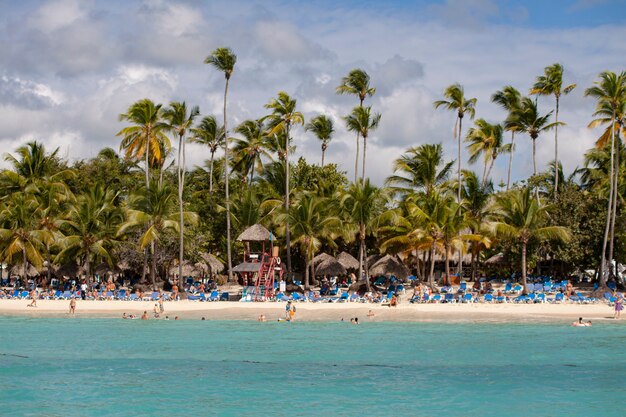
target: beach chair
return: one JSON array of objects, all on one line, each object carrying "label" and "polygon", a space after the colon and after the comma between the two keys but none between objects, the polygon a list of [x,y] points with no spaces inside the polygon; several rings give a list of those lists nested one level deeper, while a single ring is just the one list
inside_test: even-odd
[{"label": "beach chair", "polygon": [[229,301],[229,293],[227,292],[222,292],[222,294],[220,296],[219,301]]},{"label": "beach chair", "polygon": [[219,299],[219,292],[216,290],[213,290],[209,296],[208,301],[218,301]]},{"label": "beach chair", "polygon": [[200,300],[200,296],[199,295],[195,295],[191,294],[187,296],[187,299],[191,301],[198,301]]},{"label": "beach chair", "polygon": [[128,298],[126,290],[122,289],[121,291],[120,289],[117,295],[117,299],[120,300],[126,300]]},{"label": "beach chair", "polygon": [[131,301],[135,301],[139,300],[139,299],[136,293],[133,293],[129,295],[128,300]]},{"label": "beach chair", "polygon": [[448,293],[444,295],[444,299],[443,302],[446,303],[456,303],[457,300],[455,299],[454,294],[450,293]]},{"label": "beach chair", "polygon": [[293,292],[291,295],[292,300],[295,301],[306,301],[305,297],[304,297],[298,293],[297,292]]},{"label": "beach chair", "polygon": [[431,303],[440,303],[442,299],[441,294],[435,294],[430,300]]},{"label": "beach chair", "polygon": [[460,285],[459,290],[456,292],[462,293],[460,292],[465,293],[467,290],[467,283],[465,282],[461,282]]},{"label": "beach chair", "polygon": [[515,303],[527,303],[530,301],[530,297],[527,295],[519,295],[519,296],[514,298],[513,301]]},{"label": "beach chair", "polygon": [[534,285],[534,287],[533,291],[536,293],[543,292],[544,286],[542,283],[538,283]]},{"label": "beach chair", "polygon": [[60,297],[59,298],[59,299],[63,299],[67,300],[71,298],[71,291],[67,290],[69,291],[64,291]]},{"label": "beach chair", "polygon": [[470,293],[466,293],[461,300],[461,302],[466,303],[472,303],[474,302],[473,295]]},{"label": "beach chair", "polygon": [[592,303],[597,301],[597,299],[595,298],[590,298],[585,296],[580,292],[578,292],[577,295],[581,303],[586,304]]},{"label": "beach chair", "polygon": [[361,302],[362,300],[358,293],[355,292],[351,294],[348,300],[350,302]]},{"label": "beach chair", "polygon": [[539,293],[541,294],[537,294],[534,300],[534,303],[545,303],[546,301],[546,297],[544,293]]},{"label": "beach chair", "polygon": [[276,295],[276,301],[280,301],[285,302],[289,301],[289,297],[287,295],[280,293]]},{"label": "beach chair", "polygon": [[492,303],[494,300],[494,298],[492,294],[485,294],[483,298],[483,302],[488,303]]},{"label": "beach chair", "polygon": [[505,286],[504,293],[511,293],[512,291],[512,285],[511,283],[507,283]]},{"label": "beach chair", "polygon": [[555,297],[547,300],[548,302],[556,304],[561,303],[564,301],[564,294],[562,293],[556,293]]},{"label": "beach chair", "polygon": [[504,296],[495,296],[494,299],[496,303],[505,303],[507,302],[507,298]]}]

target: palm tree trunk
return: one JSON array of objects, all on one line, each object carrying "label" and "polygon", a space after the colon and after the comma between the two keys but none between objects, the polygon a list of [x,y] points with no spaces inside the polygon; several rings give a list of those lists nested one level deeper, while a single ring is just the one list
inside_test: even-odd
[{"label": "palm tree trunk", "polygon": [[616,147],[615,158],[615,172],[614,176],[613,199],[613,204],[609,245],[609,275],[615,277],[617,276],[616,271],[617,264],[615,262],[615,270],[613,265],[614,249],[614,235],[616,216],[617,212],[618,194],[619,189],[618,184],[620,169],[620,160],[619,156],[620,150],[620,145],[619,132],[615,142]]},{"label": "palm tree trunk", "polygon": [[433,238],[433,243],[430,250],[430,269],[428,281],[431,288],[434,288],[434,277],[435,257],[435,252],[436,242]]},{"label": "palm tree trunk", "polygon": [[510,187],[511,172],[512,168],[513,156],[513,148],[515,132],[513,130],[511,138],[511,149],[509,161],[508,170],[507,181],[507,185],[506,190],[509,191]]},{"label": "palm tree trunk", "polygon": [[367,291],[371,291],[371,285],[369,275],[367,259],[367,251],[366,242],[364,238],[363,241],[363,266],[366,284]]},{"label": "palm tree trunk", "polygon": [[364,182],[365,176],[366,156],[366,146],[367,136],[364,135],[363,138],[363,153],[362,172],[362,179]]},{"label": "palm tree trunk", "polygon": [[426,281],[427,277],[426,275],[427,267],[427,257],[430,251],[423,251],[422,273],[421,275],[422,275],[421,279],[422,281]]},{"label": "palm tree trunk", "polygon": [[27,254],[25,245],[24,241],[22,252],[23,256],[23,286],[27,288],[28,283],[27,264]]},{"label": "palm tree trunk", "polygon": [[461,180],[461,139],[462,125],[463,115],[459,113],[459,120],[458,143],[457,162],[458,190],[457,200],[460,205],[461,199],[461,189],[462,185]]},{"label": "palm tree trunk", "polygon": [[560,96],[556,95],[555,124],[555,136],[554,140],[555,150],[555,161],[554,165],[555,175],[555,181],[554,190],[555,198],[558,191],[559,180],[558,169],[559,164],[558,163],[558,127],[559,105],[559,97]]},{"label": "palm tree trunk", "polygon": [[483,186],[486,186],[487,182],[490,177],[492,170],[493,167],[495,162],[495,158],[493,158],[490,163],[487,172]]},{"label": "palm tree trunk", "polygon": [[423,277],[421,273],[420,261],[419,256],[419,251],[417,248],[415,249],[416,253],[415,259],[416,259],[415,263],[416,271],[416,276],[420,282],[423,278]]},{"label": "palm tree trunk", "polygon": [[323,169],[324,165],[325,155],[325,149],[323,145],[322,147],[322,151],[321,166]]},{"label": "palm tree trunk", "polygon": [[[153,290],[156,290],[156,269],[157,265],[156,258],[156,246],[154,241],[152,242],[151,243],[151,261],[150,274]],[[183,288],[182,281],[182,276],[179,276],[179,282],[181,290],[181,293]]]},{"label": "palm tree trunk", "polygon": [[225,150],[225,160],[224,164],[225,178],[225,196],[227,237],[227,260],[228,278],[229,282],[233,281],[232,263],[231,240],[231,228],[230,209],[229,178],[230,174],[229,169],[229,149],[227,123],[227,98],[229,83],[229,78],[226,76],[223,105],[223,118]]},{"label": "palm tree trunk", "polygon": [[527,285],[526,287],[527,279],[526,271],[527,261],[527,242],[526,240],[522,240],[522,284],[523,288],[522,293],[525,294],[527,293]]},{"label": "palm tree trunk", "polygon": [[[290,205],[290,168],[289,163],[290,127],[287,123],[286,130],[286,136],[285,159],[285,209],[288,213]],[[287,258],[287,272],[290,277],[292,273],[291,264],[290,232],[289,221],[286,222],[285,229],[286,248]]]},{"label": "palm tree trunk", "polygon": [[142,283],[145,282],[146,275],[147,271],[148,263],[148,250],[146,247],[144,250],[144,260],[143,264],[141,281]]},{"label": "palm tree trunk", "polygon": [[90,251],[88,250],[86,251],[85,260],[85,271],[88,283],[91,283],[91,272],[90,255]]},{"label": "palm tree trunk", "polygon": [[210,178],[209,191],[211,195],[213,191],[213,178],[214,158],[214,151],[211,151],[210,166]]},{"label": "palm tree trunk", "polygon": [[487,171],[488,163],[485,159],[484,167],[483,168],[482,181],[482,185],[483,187],[486,183],[486,181]]},{"label": "palm tree trunk", "polygon": [[536,155],[536,139],[532,139],[533,155],[533,176],[536,176],[537,174]]},{"label": "palm tree trunk", "polygon": [[356,182],[358,178],[358,170],[359,150],[359,141],[360,135],[357,131],[356,144],[356,150],[355,167],[355,171],[354,182]]},{"label": "palm tree trunk", "polygon": [[445,257],[445,272],[446,276],[444,280],[443,279],[444,284],[448,283],[449,281],[450,274],[449,255],[449,246],[447,243],[444,245]]},{"label": "palm tree trunk", "polygon": [[146,188],[149,189],[149,164],[150,142],[150,136],[151,130],[149,126],[148,125],[147,132],[146,144],[145,163],[145,174]]},{"label": "palm tree trunk", "polygon": [[183,148],[184,144],[182,135],[179,135],[178,167],[178,192],[179,214],[179,273],[179,277],[182,276],[183,263],[184,239],[184,230],[183,207],[183,186],[184,188],[183,170],[184,168],[182,160],[184,154],[184,150]]},{"label": "palm tree trunk", "polygon": [[471,279],[474,283],[476,280],[477,259],[477,255],[476,251],[472,250],[471,257]]},{"label": "palm tree trunk", "polygon": [[305,266],[304,289],[307,290],[309,289],[310,275],[310,269],[312,261],[312,258],[309,247],[311,245],[307,244],[306,261]]},{"label": "palm tree trunk", "polygon": [[[602,250],[601,254],[599,284],[599,289],[606,289],[606,284],[605,268],[606,266],[606,252],[609,234],[613,201],[614,173],[614,154],[615,130],[611,129],[610,174],[610,184],[607,214]],[[615,108],[613,111],[611,122],[611,126],[615,126]]]}]

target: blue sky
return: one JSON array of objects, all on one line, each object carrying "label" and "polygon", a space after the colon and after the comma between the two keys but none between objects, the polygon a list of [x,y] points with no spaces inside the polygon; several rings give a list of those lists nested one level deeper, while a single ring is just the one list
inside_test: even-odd
[{"label": "blue sky", "polygon": [[[586,128],[595,104],[582,94],[602,70],[625,71],[626,41],[625,0],[581,0],[523,1],[465,0],[417,1],[323,1],[319,2],[216,0],[211,2],[150,0],[140,1],[49,0],[19,2],[0,0],[0,148],[9,151],[29,140],[41,140],[51,148],[58,146],[68,159],[91,157],[104,146],[118,147],[117,133],[123,126],[116,119],[133,101],[146,97],[165,104],[176,99],[199,105],[203,114],[221,115],[223,77],[201,62],[215,46],[232,46],[239,58],[231,89],[230,111],[232,124],[264,115],[264,105],[282,89],[292,95],[307,118],[323,113],[330,115],[338,126],[326,160],[338,163],[351,176],[353,168],[354,136],[346,132],[341,119],[356,103],[348,97],[338,96],[333,91],[347,71],[358,66],[369,72],[378,93],[366,103],[382,114],[381,124],[369,141],[368,174],[379,184],[391,173],[392,163],[406,148],[424,143],[443,143],[449,160],[454,157],[453,114],[434,110],[432,105],[447,85],[460,81],[469,96],[478,97],[477,116],[500,123],[506,115],[488,100],[493,92],[510,83],[525,93],[545,66],[560,61],[565,67],[565,82],[579,84],[572,94],[562,99],[561,118],[568,125],[560,130],[562,157],[567,172],[582,164],[582,157],[599,133]],[[533,171],[529,139],[520,137],[515,154],[514,178],[524,178]],[[293,133],[298,154],[318,163],[320,156],[319,143],[299,128]],[[551,135],[537,140],[539,168],[543,169],[551,159],[553,144]],[[191,145],[189,166],[202,164],[209,153]],[[505,177],[506,159],[498,160],[493,175],[496,184]],[[553,103],[549,97],[538,101],[543,112],[551,111]]]}]

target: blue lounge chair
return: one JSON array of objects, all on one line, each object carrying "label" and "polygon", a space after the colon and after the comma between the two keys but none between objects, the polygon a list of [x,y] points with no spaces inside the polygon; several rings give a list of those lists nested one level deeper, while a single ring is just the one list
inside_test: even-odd
[{"label": "blue lounge chair", "polygon": [[551,299],[546,300],[551,303],[560,303],[564,301],[564,294],[562,293],[556,293],[555,297]]},{"label": "blue lounge chair", "polygon": [[208,300],[211,301],[218,301],[219,299],[219,292],[217,290],[213,290],[210,295]]},{"label": "blue lounge chair", "polygon": [[483,298],[483,302],[490,303],[492,303],[494,300],[494,298],[492,294],[485,294]]},{"label": "blue lounge chair", "polygon": [[128,299],[131,301],[135,301],[139,300],[139,299],[136,293],[133,293],[129,295]]},{"label": "blue lounge chair", "polygon": [[474,302],[473,297],[474,296],[470,293],[466,293],[461,300],[464,303],[472,303]]},{"label": "blue lounge chair", "polygon": [[62,297],[63,291],[59,290],[57,290],[54,295],[54,299],[60,299]]},{"label": "blue lounge chair", "polygon": [[444,299],[443,302],[446,303],[454,303],[457,301],[454,296],[454,294],[449,293],[444,295]]},{"label": "blue lounge chair", "polygon": [[229,301],[229,293],[227,292],[223,292],[220,296],[219,301]]},{"label": "blue lounge chair", "polygon": [[512,291],[512,285],[511,283],[507,283],[505,286],[504,292],[507,293],[511,293]]},{"label": "blue lounge chair", "polygon": [[126,300],[128,297],[126,291],[126,290],[123,289],[119,291],[117,295],[117,299],[122,300]]},{"label": "blue lounge chair", "polygon": [[440,294],[435,294],[431,299],[430,301],[433,303],[437,303],[441,302],[442,298]]},{"label": "blue lounge chair", "polygon": [[187,296],[188,300],[193,301],[198,301],[200,300],[200,296],[199,295],[195,295],[191,294]]},{"label": "blue lounge chair", "polygon": [[537,294],[534,300],[534,303],[545,303],[546,301],[546,297],[544,293],[539,293],[541,294]]},{"label": "blue lounge chair", "polygon": [[463,292],[463,293],[467,291],[467,284],[466,282],[462,282],[460,283],[460,287],[458,291],[459,292]]},{"label": "blue lounge chair", "polygon": [[71,291],[67,290],[69,291],[64,291],[62,295],[58,298],[60,299],[64,299],[66,300],[71,298]]},{"label": "blue lounge chair", "polygon": [[291,295],[292,300],[295,301],[305,301],[305,298],[303,296],[296,292],[293,292]]}]

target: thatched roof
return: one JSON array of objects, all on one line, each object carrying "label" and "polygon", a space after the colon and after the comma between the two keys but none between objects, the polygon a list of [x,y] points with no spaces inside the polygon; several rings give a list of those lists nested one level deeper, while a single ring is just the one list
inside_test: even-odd
[{"label": "thatched roof", "polygon": [[[453,253],[449,255],[449,262],[455,265],[458,261],[458,253]],[[467,253],[463,255],[462,260],[463,264],[471,264],[471,254]],[[438,262],[445,262],[445,257],[444,255],[440,253],[436,253],[435,256],[435,261]]]},{"label": "thatched roof", "polygon": [[499,253],[495,255],[494,255],[485,261],[484,263],[490,265],[498,265],[506,263],[505,258],[503,253]]},{"label": "thatched roof", "polygon": [[39,274],[39,272],[32,264],[28,263],[27,262],[26,269],[26,274],[24,271],[24,267],[23,263],[18,263],[20,264],[15,265],[10,268],[10,274],[13,275],[18,275],[22,277],[29,276],[35,276]]},{"label": "thatched roof", "polygon": [[256,262],[243,262],[232,269],[233,272],[242,273],[255,273],[259,271],[261,264],[262,263]]},{"label": "thatched roof", "polygon": [[78,265],[74,262],[69,262],[59,267],[56,271],[57,275],[71,278],[76,277],[80,275],[85,272],[83,267]]},{"label": "thatched roof", "polygon": [[358,269],[359,265],[359,261],[347,252],[342,252],[337,256],[337,260],[344,268],[349,269]]},{"label": "thatched roof", "polygon": [[110,266],[105,262],[102,263],[93,268],[92,273],[99,275],[103,275],[110,272],[113,273],[117,273],[121,272],[121,269],[117,267],[113,266],[113,267]]},{"label": "thatched roof", "polygon": [[[195,265],[188,261],[183,261],[182,275],[185,277],[197,277],[201,276],[203,271]],[[173,276],[179,274],[179,265],[174,265],[169,270],[169,275]]]},{"label": "thatched roof", "polygon": [[256,225],[251,226],[245,230],[238,236],[237,241],[269,241],[271,233],[263,226],[259,224],[254,224]]},{"label": "thatched roof", "polygon": [[316,266],[315,271],[315,276],[330,275],[334,276],[339,275],[345,275],[347,272],[345,268],[335,258],[328,256],[329,257],[323,260]]},{"label": "thatched roof", "polygon": [[317,267],[317,265],[324,261],[331,259],[334,260],[334,259],[332,256],[325,253],[322,253],[314,257],[312,261],[315,266]]},{"label": "thatched roof", "polygon": [[394,256],[390,255],[386,255],[375,263],[369,270],[369,274],[373,276],[386,275],[393,275],[400,279],[405,279],[410,275],[410,271]]},{"label": "thatched roof", "polygon": [[379,254],[377,254],[373,255],[367,256],[366,261],[368,266],[372,266],[376,263],[381,259],[383,258],[383,256]]},{"label": "thatched roof", "polygon": [[203,253],[200,255],[204,262],[202,263],[209,267],[211,272],[216,273],[218,273],[224,270],[224,264],[215,256],[211,254],[207,253]]}]

